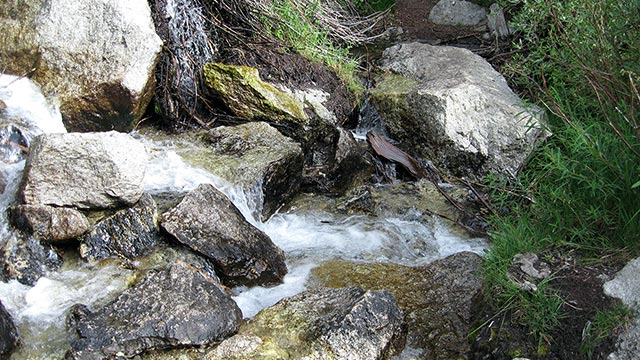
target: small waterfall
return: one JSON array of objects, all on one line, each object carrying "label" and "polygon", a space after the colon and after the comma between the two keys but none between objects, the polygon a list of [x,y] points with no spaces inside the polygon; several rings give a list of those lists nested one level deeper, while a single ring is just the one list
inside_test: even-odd
[{"label": "small waterfall", "polygon": [[369,98],[367,98],[362,102],[358,116],[358,122],[356,127],[353,132],[355,138],[361,140],[366,140],[366,134],[370,131],[374,131],[387,137],[388,135],[381,117],[375,108],[371,103]]}]

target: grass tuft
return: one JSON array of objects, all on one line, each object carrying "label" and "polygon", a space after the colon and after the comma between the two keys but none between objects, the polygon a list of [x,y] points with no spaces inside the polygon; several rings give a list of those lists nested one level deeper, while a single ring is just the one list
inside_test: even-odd
[{"label": "grass tuft", "polygon": [[547,109],[552,137],[532,155],[525,169],[514,179],[487,178],[487,183],[493,187],[492,200],[499,215],[491,218],[493,247],[487,255],[484,267],[487,284],[502,306],[509,306],[540,339],[546,338],[557,326],[561,317],[561,300],[549,285],[535,295],[524,294],[505,279],[511,259],[517,253],[540,252],[550,248],[563,250],[576,249],[589,255],[606,254],[623,248],[631,254],[640,254],[640,96],[637,89],[640,78],[640,18],[627,15],[640,12],[640,1],[621,2],[614,0],[591,2],[568,0],[560,3],[543,0],[509,0],[501,2],[509,10],[517,35],[513,45],[516,55],[502,70],[514,84]]}]

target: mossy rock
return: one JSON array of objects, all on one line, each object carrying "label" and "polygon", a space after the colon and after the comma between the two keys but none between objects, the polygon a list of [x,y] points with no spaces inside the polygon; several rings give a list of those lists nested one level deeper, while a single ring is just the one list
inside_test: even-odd
[{"label": "mossy rock", "polygon": [[453,359],[464,358],[470,349],[467,337],[471,322],[471,310],[482,287],[482,279],[480,274],[481,258],[473,253],[463,252],[424,266],[412,267],[386,263],[360,263],[338,260],[329,261],[312,270],[309,286],[332,287],[356,286],[369,290],[387,290],[392,293],[405,313],[408,327],[408,345],[422,351],[421,359]]},{"label": "mossy rock", "polygon": [[222,342],[219,346],[204,357],[205,360],[248,359],[274,360],[279,359],[350,359],[354,360],[389,359],[404,346],[406,331],[402,314],[393,296],[388,291],[365,291],[356,287],[337,289],[326,288],[309,290],[295,296],[282,300],[275,305],[260,312],[250,321],[242,325],[237,335]]},{"label": "mossy rock", "polygon": [[262,80],[257,69],[248,66],[228,65],[220,63],[208,63],[203,66],[207,86],[217,94],[225,104],[230,109],[238,116],[254,120],[266,120],[276,122],[289,122],[305,124],[308,118],[304,110],[304,104],[286,92],[269,83]]}]

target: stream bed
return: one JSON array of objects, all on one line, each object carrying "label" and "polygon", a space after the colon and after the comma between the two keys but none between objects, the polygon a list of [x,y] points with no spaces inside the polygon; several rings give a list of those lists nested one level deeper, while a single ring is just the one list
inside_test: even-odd
[{"label": "stream bed", "polygon": [[[311,270],[325,261],[337,259],[361,262],[376,262],[395,263],[409,266],[422,265],[461,251],[481,253],[487,245],[484,239],[465,236],[446,222],[415,210],[382,216],[352,215],[331,212],[321,206],[303,206],[308,202],[316,203],[330,200],[319,195],[303,194],[289,207],[275,214],[263,223],[254,217],[261,202],[261,195],[256,191],[247,191],[188,163],[176,153],[176,144],[169,140],[160,141],[151,139],[140,133],[133,133],[135,137],[144,143],[150,155],[145,178],[145,191],[159,197],[166,193],[185,193],[203,183],[210,183],[227,195],[251,223],[266,233],[286,253],[288,270],[283,284],[271,288],[257,287],[240,287],[231,289],[244,317],[251,317],[264,308],[304,290]],[[40,278],[32,288],[16,281],[0,282],[0,299],[15,320],[22,338],[23,346],[11,359],[60,358],[69,346],[65,323],[66,313],[74,303],[82,303],[93,309],[98,308],[111,300],[130,284],[137,271],[158,267],[181,256],[163,245],[149,259],[140,261],[134,269],[124,267],[115,261],[89,264],[81,260],[72,248],[66,248],[63,268]],[[34,86],[15,86],[18,82],[9,85],[8,77],[1,76],[0,91],[12,92],[15,99],[29,99],[25,101],[5,101],[8,108],[16,109],[12,117],[34,119],[30,123],[15,124],[30,129],[25,137],[30,138],[44,132],[60,132],[64,130],[60,116],[50,99],[45,99]],[[25,161],[6,151],[3,155],[2,171],[6,186],[0,200],[3,210],[0,215],[0,234],[3,241],[13,234],[7,223],[5,208],[14,202]],[[3,129],[9,129],[13,124],[2,124]]]}]

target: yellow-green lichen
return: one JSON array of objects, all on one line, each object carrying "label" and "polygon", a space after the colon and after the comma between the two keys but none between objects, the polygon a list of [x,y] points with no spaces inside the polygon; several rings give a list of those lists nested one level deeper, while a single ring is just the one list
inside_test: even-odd
[{"label": "yellow-green lichen", "polygon": [[263,119],[278,122],[286,121],[305,124],[308,118],[304,110],[304,104],[289,94],[262,80],[257,69],[246,66],[229,65],[218,63],[206,63],[204,67],[205,80],[208,87],[213,90],[230,109],[238,116],[250,119]]},{"label": "yellow-green lichen", "polygon": [[372,95],[381,94],[385,94],[386,96],[390,96],[397,95],[397,96],[406,94],[414,90],[419,83],[414,79],[408,78],[404,76],[396,74],[387,74],[376,86],[375,88],[371,90]]}]

